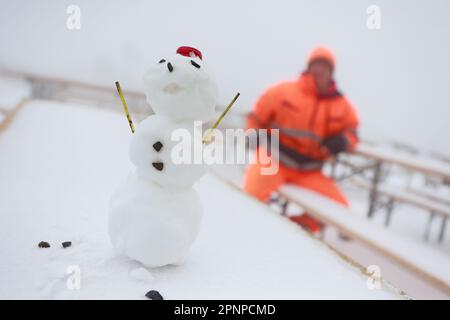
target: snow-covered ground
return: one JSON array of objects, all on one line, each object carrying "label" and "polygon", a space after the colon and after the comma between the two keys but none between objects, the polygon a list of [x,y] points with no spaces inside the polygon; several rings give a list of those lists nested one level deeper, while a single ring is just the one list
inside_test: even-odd
[{"label": "snow-covered ground", "polygon": [[8,111],[15,107],[22,98],[29,96],[31,92],[31,88],[29,83],[22,79],[16,78],[8,77],[4,75],[0,75],[0,109]]},{"label": "snow-covered ground", "polygon": [[[357,241],[342,241],[337,230],[331,227],[327,227],[324,237],[325,242],[365,266],[376,265],[380,267],[381,275],[416,298],[426,299],[439,298],[449,298],[446,294],[430,285],[394,262]],[[429,242],[424,242],[423,237],[430,213],[414,206],[403,204],[396,204],[392,216],[390,225],[387,230],[409,242],[408,249],[414,252],[414,248],[427,247],[436,254],[441,256],[443,260],[448,260],[447,264],[450,269],[450,232],[448,227],[442,243],[437,240],[441,225],[441,219],[437,218],[432,221],[430,232],[431,236]],[[350,201],[352,212],[365,220],[368,207],[368,191],[345,181],[340,185]],[[416,172],[411,177],[411,172],[406,172],[399,167],[391,166],[389,178],[385,182],[403,189],[407,185],[424,191],[425,184],[424,177]],[[245,166],[227,165],[229,166],[215,166],[214,171],[237,185],[242,185]],[[384,228],[385,213],[377,212],[370,222]],[[448,196],[449,188],[442,185],[433,189],[433,194],[444,198]],[[292,204],[288,207],[288,215],[298,214],[304,210]],[[417,254],[416,258],[419,263],[423,257]],[[278,212],[280,207],[275,206]],[[437,262],[427,261],[432,264]],[[381,244],[384,239],[380,239]]]},{"label": "snow-covered ground", "polygon": [[[295,225],[211,175],[207,175],[196,185],[205,207],[205,215],[200,235],[184,264],[146,271],[140,268],[139,264],[114,254],[107,235],[106,225],[108,201],[114,189],[130,168],[127,152],[129,128],[121,115],[95,109],[47,101],[33,101],[26,104],[6,131],[0,135],[0,253],[0,298],[143,298],[145,293],[154,288],[167,298],[236,298],[356,298],[360,299],[399,298],[398,293],[385,283],[382,290],[368,290],[366,277],[320,242],[310,237]],[[76,275],[66,273],[78,266],[81,273],[81,290],[69,290],[66,283]],[[37,248],[40,241],[49,241],[51,248]],[[64,241],[72,241],[72,246],[64,249],[60,244]]]}]

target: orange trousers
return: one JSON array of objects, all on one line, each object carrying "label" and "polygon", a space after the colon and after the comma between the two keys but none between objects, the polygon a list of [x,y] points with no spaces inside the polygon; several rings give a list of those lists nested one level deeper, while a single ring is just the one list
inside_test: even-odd
[{"label": "orange trousers", "polygon": [[249,165],[246,170],[244,181],[244,191],[252,195],[262,201],[267,202],[272,192],[276,191],[282,184],[292,184],[315,191],[348,207],[349,205],[348,201],[335,183],[334,180],[326,176],[320,171],[301,171],[284,166],[280,163],[278,172],[274,175],[261,175],[261,164],[259,163]]}]

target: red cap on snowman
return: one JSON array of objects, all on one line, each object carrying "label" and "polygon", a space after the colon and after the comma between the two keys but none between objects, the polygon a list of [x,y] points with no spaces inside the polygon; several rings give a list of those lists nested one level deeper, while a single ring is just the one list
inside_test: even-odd
[{"label": "red cap on snowman", "polygon": [[182,46],[177,49],[176,53],[188,57],[192,57],[192,55],[193,55],[201,59],[202,61],[202,53],[197,49],[192,47],[186,46]]}]

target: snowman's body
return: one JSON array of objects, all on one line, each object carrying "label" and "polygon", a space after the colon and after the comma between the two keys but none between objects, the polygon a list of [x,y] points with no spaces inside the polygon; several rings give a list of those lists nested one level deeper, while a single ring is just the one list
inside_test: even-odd
[{"label": "snowman's body", "polygon": [[[201,128],[194,127],[194,121],[174,121],[170,117],[157,115],[151,115],[144,120],[137,126],[135,134],[132,137],[130,147],[130,158],[132,163],[136,166],[136,170],[139,175],[161,186],[174,189],[191,188],[194,183],[205,173],[205,167],[202,163],[196,164],[191,161],[183,161],[183,157],[187,155],[189,159],[184,160],[193,160],[194,148],[201,147],[202,141],[202,135]],[[186,146],[186,149],[181,150],[181,146]],[[181,151],[188,152],[184,155]]]},{"label": "snowman's body", "polygon": [[186,255],[197,235],[200,227],[202,212],[201,203],[195,190],[190,188],[176,192],[172,192],[158,185],[139,176],[135,173],[131,173],[126,181],[116,192],[110,204],[109,231],[111,240],[117,252],[140,262],[149,267],[156,267],[180,262]]},{"label": "snowman's body", "polygon": [[180,147],[180,142],[173,139],[188,134],[192,138],[189,146],[192,155],[195,147],[202,144],[201,129],[194,127],[194,120],[209,120],[213,115],[217,94],[216,85],[204,70],[201,60],[191,55],[188,49],[188,55],[181,54],[169,59],[163,59],[146,73],[144,79],[147,99],[156,114],[148,117],[138,125],[131,141],[130,150],[130,158],[136,169],[113,195],[110,205],[109,230],[111,241],[117,252],[140,262],[149,267],[157,267],[180,262],[184,258],[199,232],[202,213],[202,207],[198,196],[192,186],[205,172],[204,164],[180,163],[182,156],[178,158],[175,148]]}]

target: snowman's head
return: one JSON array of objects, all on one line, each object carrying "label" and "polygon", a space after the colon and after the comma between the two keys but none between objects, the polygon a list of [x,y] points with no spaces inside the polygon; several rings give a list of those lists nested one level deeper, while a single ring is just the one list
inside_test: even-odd
[{"label": "snowman's head", "polygon": [[[152,115],[141,122],[137,127],[135,132],[132,137],[130,148],[130,157],[131,161],[136,167],[137,174],[163,187],[174,188],[178,189],[191,187],[205,172],[206,168],[203,164],[193,164],[193,150],[195,146],[194,139],[201,144],[201,132],[200,128],[194,128],[193,124],[185,122],[178,123],[166,116]],[[174,140],[172,135],[182,132],[190,137],[190,142],[186,144],[180,144],[181,140]],[[180,152],[187,152],[191,162],[180,163],[179,158],[173,158],[180,155]]]},{"label": "snowman's head", "polygon": [[168,57],[163,57],[152,66],[144,75],[144,88],[148,102],[156,114],[168,116],[176,120],[196,120],[207,121],[211,120],[214,115],[215,106],[218,94],[217,85],[210,75],[202,59],[201,52],[194,48],[188,47],[180,47],[175,55]]}]

